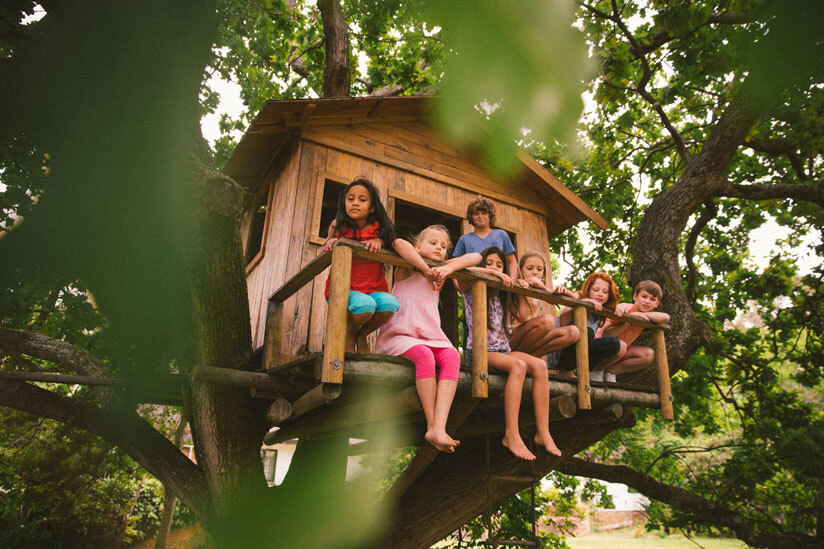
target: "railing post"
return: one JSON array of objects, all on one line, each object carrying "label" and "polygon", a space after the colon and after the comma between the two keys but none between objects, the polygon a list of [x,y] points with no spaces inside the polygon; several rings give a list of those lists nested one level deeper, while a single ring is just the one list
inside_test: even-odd
[{"label": "railing post", "polygon": [[666,351],[665,337],[663,329],[658,328],[653,330],[653,344],[655,355],[655,362],[658,378],[660,400],[662,417],[667,420],[674,419],[673,401],[670,382],[670,376]]},{"label": "railing post", "polygon": [[280,361],[280,350],[281,344],[280,340],[283,312],[283,301],[272,300],[268,302],[264,340],[264,348],[262,369],[267,370],[276,367]]},{"label": "railing post", "polygon": [[579,337],[576,343],[576,350],[578,401],[578,408],[584,410],[591,410],[589,365],[588,348],[587,319],[587,309],[583,306],[576,306],[573,308],[574,322],[579,332]]},{"label": "railing post", "polygon": [[322,383],[342,383],[346,332],[348,317],[348,307],[351,272],[352,249],[347,246],[337,245],[333,247],[330,271],[330,287],[321,378]]},{"label": "railing post", "polygon": [[472,322],[473,326],[472,371],[472,397],[477,398],[488,398],[488,390],[487,343],[488,339],[487,330],[487,289],[485,281],[477,280],[472,283]]}]

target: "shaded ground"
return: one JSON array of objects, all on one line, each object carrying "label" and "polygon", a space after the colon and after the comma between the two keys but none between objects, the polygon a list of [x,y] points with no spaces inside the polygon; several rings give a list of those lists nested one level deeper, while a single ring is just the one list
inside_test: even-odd
[{"label": "shaded ground", "polygon": [[[202,528],[198,525],[182,528],[171,531],[166,545],[167,549],[198,549],[206,547],[206,535]],[[131,549],[153,549],[155,544],[155,539],[149,539],[131,547]]]},{"label": "shaded ground", "polygon": [[567,537],[566,541],[571,549],[631,549],[642,548],[679,549],[695,549],[699,546],[708,549],[742,549],[747,547],[741,540],[712,538],[697,536],[691,541],[682,535],[678,534],[667,536],[661,536],[636,529],[628,528],[607,533],[593,534],[576,538]]}]

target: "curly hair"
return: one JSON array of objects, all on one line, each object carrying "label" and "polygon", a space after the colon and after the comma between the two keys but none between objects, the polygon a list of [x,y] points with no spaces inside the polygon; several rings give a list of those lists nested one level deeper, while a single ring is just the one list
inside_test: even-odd
[{"label": "curly hair", "polygon": [[467,208],[466,217],[467,221],[474,226],[474,223],[472,217],[475,213],[488,213],[491,227],[495,221],[495,204],[489,199],[479,194],[475,199],[470,202]]}]

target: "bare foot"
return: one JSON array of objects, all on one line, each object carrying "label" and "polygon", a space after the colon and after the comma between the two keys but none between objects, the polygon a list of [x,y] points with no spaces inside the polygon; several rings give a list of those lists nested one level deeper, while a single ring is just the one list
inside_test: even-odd
[{"label": "bare foot", "polygon": [[357,353],[365,353],[367,354],[372,352],[372,350],[367,339],[367,335],[362,333],[358,333],[357,338]]},{"label": "bare foot", "polygon": [[505,435],[502,441],[503,446],[507,448],[518,458],[531,461],[536,459],[535,455],[530,452],[519,435],[511,436]]},{"label": "bare foot", "polygon": [[425,439],[436,448],[441,451],[452,453],[461,442],[451,438],[445,431],[433,429],[434,430],[427,431],[425,435]]},{"label": "bare foot", "polygon": [[548,431],[547,433],[543,434],[535,434],[534,440],[537,445],[545,448],[547,452],[553,455],[557,456],[561,456],[561,451],[556,445],[552,437]]}]

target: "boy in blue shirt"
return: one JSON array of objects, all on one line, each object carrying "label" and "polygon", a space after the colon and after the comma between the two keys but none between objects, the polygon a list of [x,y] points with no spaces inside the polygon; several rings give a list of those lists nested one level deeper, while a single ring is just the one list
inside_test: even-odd
[{"label": "boy in blue shirt", "polygon": [[478,195],[467,207],[466,219],[474,228],[474,232],[465,234],[460,237],[453,253],[453,257],[459,257],[467,253],[481,253],[488,248],[494,246],[503,250],[507,258],[506,271],[513,281],[518,280],[518,263],[513,245],[509,236],[504,230],[491,228],[495,220],[495,206],[491,199]]}]

